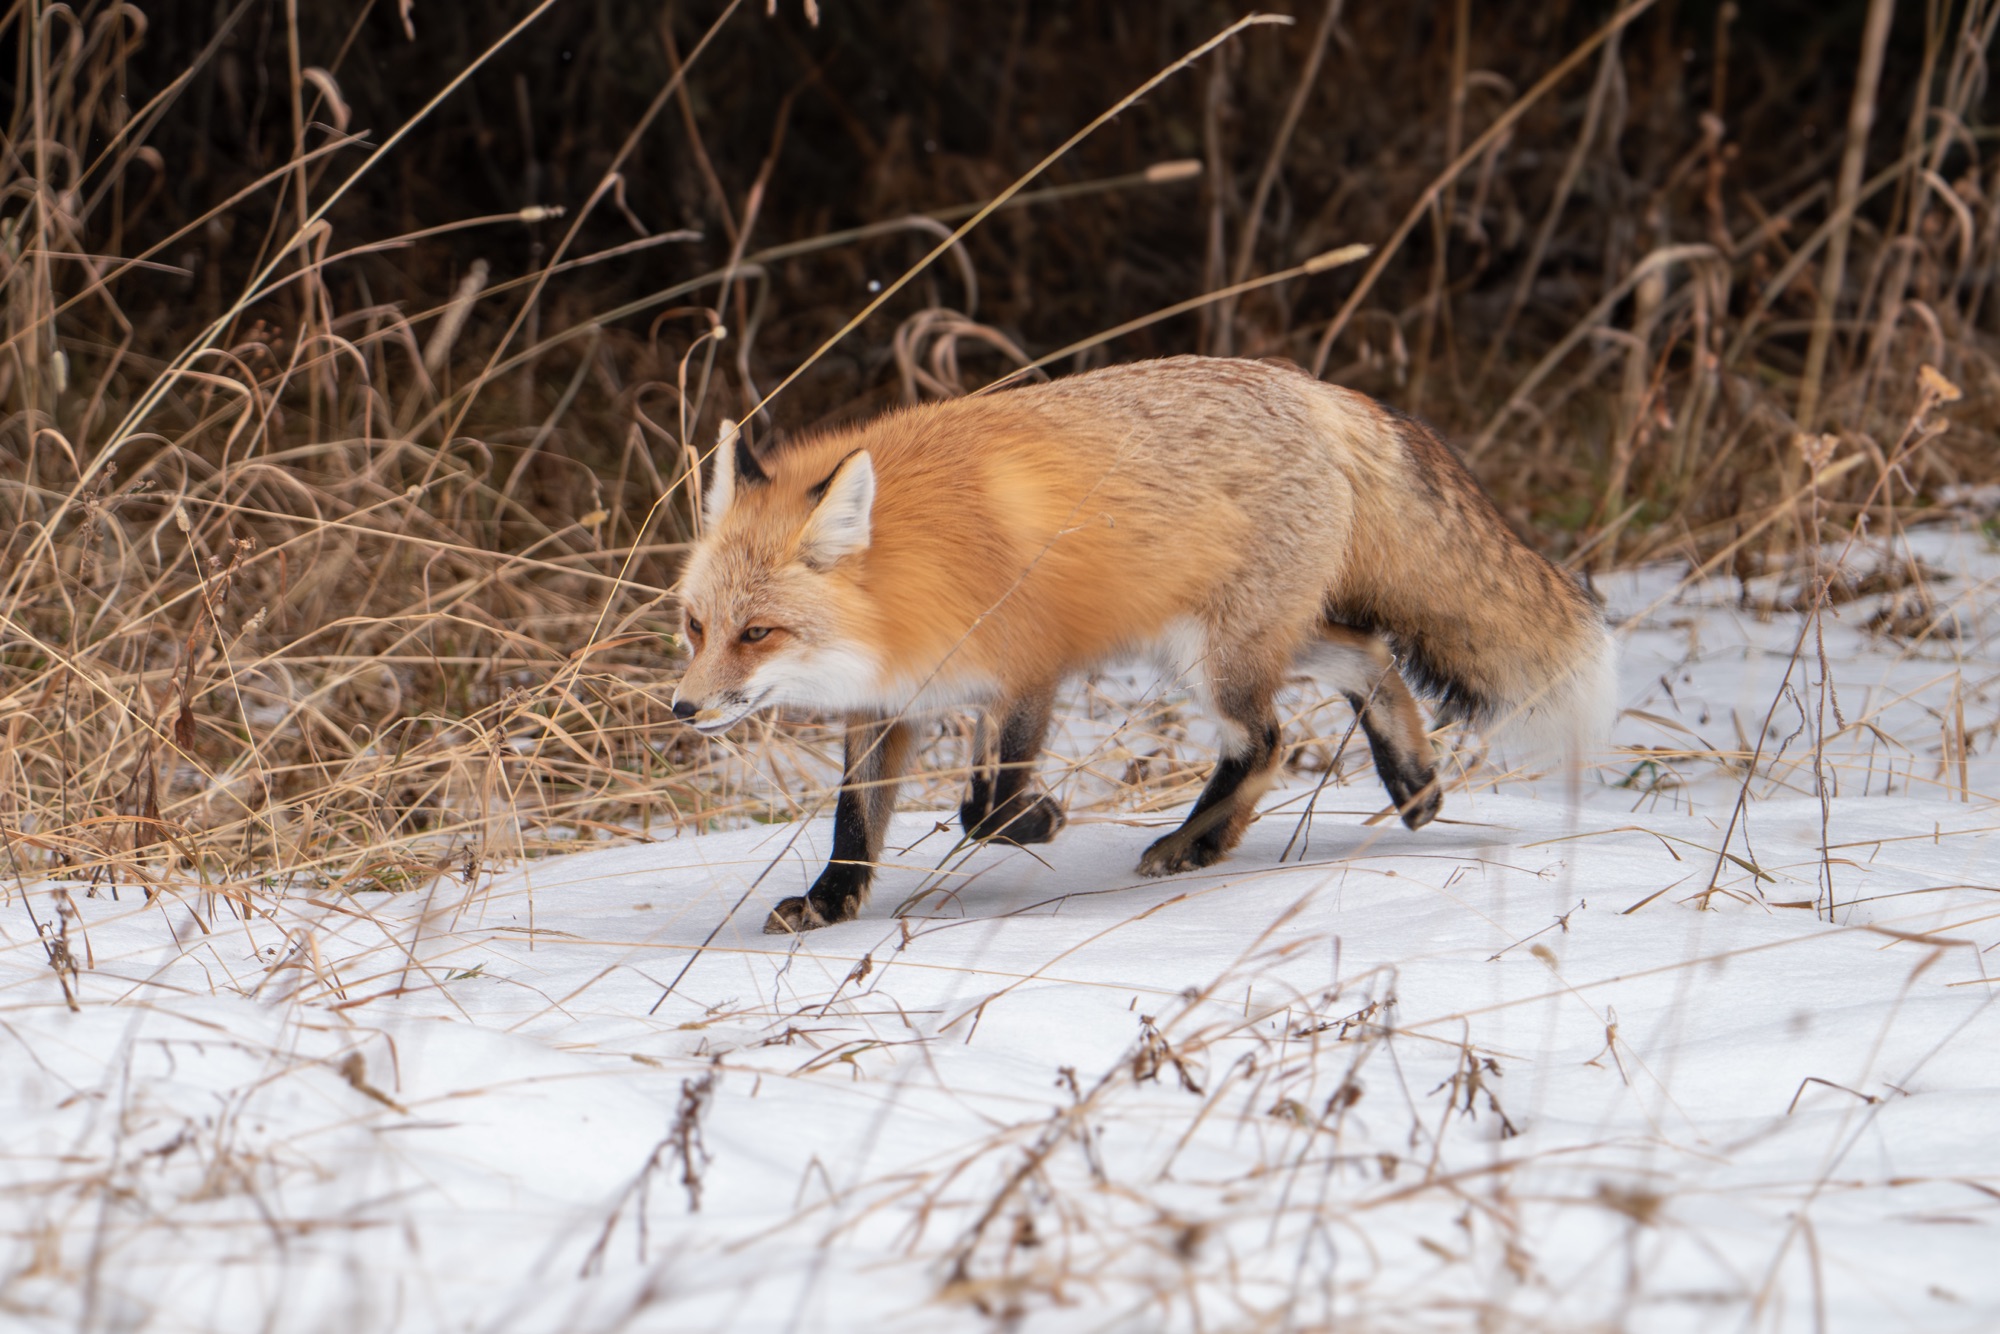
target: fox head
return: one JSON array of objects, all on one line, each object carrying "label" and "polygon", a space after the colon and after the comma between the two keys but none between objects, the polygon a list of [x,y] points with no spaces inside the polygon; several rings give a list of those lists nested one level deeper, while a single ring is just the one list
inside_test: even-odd
[{"label": "fox head", "polygon": [[792,478],[781,468],[766,471],[733,423],[724,423],[704,508],[705,529],[680,583],[686,636],[693,654],[674,696],[673,714],[706,734],[720,733],[759,708],[783,704],[837,710],[862,702],[875,679],[875,663],[861,646],[868,638],[858,632],[864,603],[856,578],[869,546],[877,479],[867,450],[850,452],[823,478]]}]

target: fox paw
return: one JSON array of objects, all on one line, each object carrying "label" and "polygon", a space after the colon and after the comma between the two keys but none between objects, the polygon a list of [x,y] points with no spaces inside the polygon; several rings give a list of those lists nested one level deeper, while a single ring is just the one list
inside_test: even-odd
[{"label": "fox paw", "polygon": [[1413,831],[1433,820],[1441,809],[1443,793],[1434,770],[1426,772],[1399,773],[1392,770],[1383,775],[1385,785],[1396,804],[1403,823]]},{"label": "fox paw", "polygon": [[1436,817],[1442,807],[1442,791],[1436,784],[1432,783],[1413,799],[1400,803],[1402,822],[1411,830],[1419,829]]},{"label": "fox paw", "polygon": [[765,934],[777,935],[798,934],[823,927],[829,924],[807,897],[793,896],[782,900],[774,907],[763,928]]},{"label": "fox paw", "polygon": [[772,911],[764,927],[764,933],[776,935],[795,934],[857,919],[862,905],[861,895],[849,894],[836,904],[816,900],[812,896],[788,898],[780,901]]},{"label": "fox paw", "polygon": [[1138,874],[1150,877],[1159,877],[1207,867],[1222,859],[1225,850],[1199,839],[1186,840],[1178,832],[1159,839],[1146,850],[1137,866]]},{"label": "fox paw", "polygon": [[998,810],[982,811],[970,801],[961,807],[961,822],[969,835],[979,841],[995,841],[1020,846],[1050,842],[1065,825],[1068,817],[1049,796],[1041,795],[1025,800],[1019,799],[1003,804]]},{"label": "fox paw", "polygon": [[787,898],[777,903],[763,929],[768,934],[795,934],[857,919],[866,901],[874,869],[865,863],[831,860],[805,896]]}]

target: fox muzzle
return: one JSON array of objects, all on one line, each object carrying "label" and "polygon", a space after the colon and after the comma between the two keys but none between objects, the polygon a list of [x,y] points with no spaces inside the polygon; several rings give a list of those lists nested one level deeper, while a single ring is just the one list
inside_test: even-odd
[{"label": "fox muzzle", "polygon": [[671,707],[675,719],[686,723],[705,735],[714,735],[725,731],[755,710],[762,700],[745,700],[740,695],[729,694],[712,706],[701,706],[689,700],[676,698]]}]

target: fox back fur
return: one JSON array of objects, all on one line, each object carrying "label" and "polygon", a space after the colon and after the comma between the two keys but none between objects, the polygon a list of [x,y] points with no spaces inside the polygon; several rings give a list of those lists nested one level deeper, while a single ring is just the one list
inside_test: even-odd
[{"label": "fox back fur", "polygon": [[1354,700],[1386,784],[1412,828],[1434,815],[1439,797],[1428,741],[1396,663],[1447,719],[1464,719],[1547,756],[1581,751],[1608,727],[1615,687],[1614,647],[1593,597],[1514,534],[1454,452],[1425,426],[1369,398],[1274,363],[1181,356],[1115,367],[996,394],[905,408],[860,426],[806,437],[761,460],[727,427],[705,507],[706,527],[681,580],[693,653],[674,710],[704,732],[719,732],[760,707],[793,704],[848,716],[849,770],[826,889],[780,905],[772,929],[799,929],[853,916],[866,894],[865,863],[874,859],[913,717],[970,704],[988,712],[965,816],[974,835],[1027,842],[1054,835],[1062,814],[1028,783],[1054,691],[1064,679],[1126,654],[1148,653],[1182,675],[1224,729],[1223,760],[1188,823],[1150,850],[1140,869],[1159,874],[1215,861],[1238,839],[1280,755],[1270,696],[1294,670],[1316,670]]}]

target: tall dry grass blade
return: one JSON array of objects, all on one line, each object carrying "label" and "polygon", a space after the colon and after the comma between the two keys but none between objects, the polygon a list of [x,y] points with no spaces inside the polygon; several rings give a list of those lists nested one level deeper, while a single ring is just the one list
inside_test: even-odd
[{"label": "tall dry grass blade", "polygon": [[1605,43],[1652,7],[1654,0],[1634,0],[1617,11],[1607,23],[1542,76],[1432,180],[1387,239],[1377,247],[1373,263],[1320,336],[1310,366],[1315,378],[1324,376],[1332,346],[1346,328],[1408,236],[1427,214],[1445,189],[1452,184],[1547,95]]},{"label": "tall dry grass blade", "polygon": [[[57,507],[54,518],[25,553],[23,568],[44,557],[48,551],[47,532],[66,514],[86,486],[113,461],[163,399],[179,375],[213,347],[215,340],[263,293],[264,287],[288,254],[309,242],[311,231],[354,186],[476,72],[556,4],[558,0],[538,0],[532,9],[456,73],[307,215],[290,241],[261,267],[229,309],[209,324],[146,389],[104,443],[86,462],[70,490]],[[47,180],[38,111],[37,175]],[[30,61],[35,73],[40,108],[41,62]],[[35,44],[40,45],[40,8],[36,5]]]},{"label": "tall dry grass blade", "polygon": [[959,226],[949,236],[897,278],[820,345],[763,397],[756,407],[762,409],[799,378],[810,367],[938,259],[1049,168],[1105,124],[1141,100],[1161,84],[1253,26],[1292,22],[1289,17],[1254,14],[1241,18],[1162,69],[1074,133]]},{"label": "tall dry grass blade", "polygon": [[434,380],[439,376],[471,313],[474,304],[485,286],[490,271],[487,261],[476,258],[461,280],[424,346],[420,363],[426,374]]},{"label": "tall dry grass blade", "polygon": [[1827,251],[1794,418],[1801,430],[1812,431],[1818,426],[1822,381],[1833,332],[1835,308],[1842,296],[1854,203],[1865,165],[1868,138],[1874,121],[1883,62],[1895,0],[1870,0],[1847,121],[1846,138],[1834,199],[1837,220],[1827,242]]},{"label": "tall dry grass blade", "polygon": [[[1296,87],[1273,137],[1246,211],[1229,280],[1233,286],[1247,281],[1270,198],[1284,163],[1285,155],[1306,105],[1317,87],[1320,72],[1345,0],[1328,0]],[[1232,297],[1218,306],[1215,317],[1219,327],[1233,326],[1235,301]]]},{"label": "tall dry grass blade", "polygon": [[1597,139],[1607,96],[1621,57],[1622,29],[1607,39],[1600,52],[1598,72],[1587,100],[1583,122],[1522,265],[1520,275],[1494,331],[1474,381],[1476,387],[1486,384],[1541,270],[1558,225]]}]

